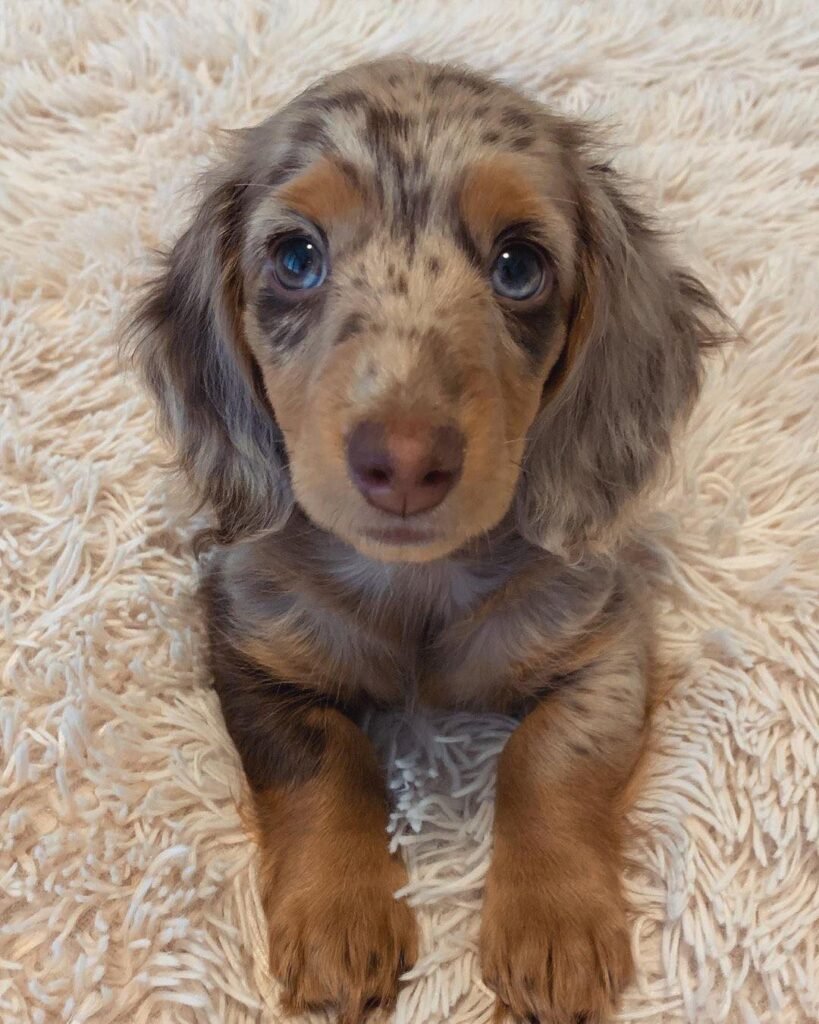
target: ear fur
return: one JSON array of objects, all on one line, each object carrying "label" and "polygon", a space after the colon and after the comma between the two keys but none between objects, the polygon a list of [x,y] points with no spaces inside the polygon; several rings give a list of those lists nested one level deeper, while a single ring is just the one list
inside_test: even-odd
[{"label": "ear fur", "polygon": [[293,504],[282,437],[261,388],[258,370],[244,341],[241,324],[242,280],[239,266],[247,189],[252,171],[235,158],[203,178],[203,197],[191,224],[169,252],[161,256],[161,271],[148,285],[125,331],[132,355],[158,402],[162,425],[176,448],[178,463],[203,504],[209,504],[216,514],[216,539],[224,543],[246,534],[279,528],[288,517]]},{"label": "ear fur", "polygon": [[703,353],[723,340],[724,317],[715,299],[698,279],[675,264],[659,234],[628,200],[615,173],[605,165],[577,166],[579,251],[574,298],[558,386],[548,386],[525,453],[517,510],[521,530],[532,542],[562,555],[576,557],[588,548],[605,549],[617,539],[634,499],[654,478],[670,448],[675,427],[687,416],[701,388]]}]

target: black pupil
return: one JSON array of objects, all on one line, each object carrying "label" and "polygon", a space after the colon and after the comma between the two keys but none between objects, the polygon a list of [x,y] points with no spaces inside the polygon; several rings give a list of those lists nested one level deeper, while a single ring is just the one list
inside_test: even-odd
[{"label": "black pupil", "polygon": [[530,247],[523,245],[510,245],[502,250],[497,261],[495,271],[495,284],[499,291],[508,296],[516,298],[528,297],[537,291],[541,283],[542,273],[540,262],[537,255]]}]

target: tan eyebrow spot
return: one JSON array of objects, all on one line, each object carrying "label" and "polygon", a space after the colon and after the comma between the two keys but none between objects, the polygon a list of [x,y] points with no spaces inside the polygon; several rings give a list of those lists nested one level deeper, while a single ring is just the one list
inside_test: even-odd
[{"label": "tan eyebrow spot", "polygon": [[532,221],[543,221],[546,210],[536,189],[519,167],[516,159],[502,155],[498,155],[474,165],[467,174],[460,196],[461,213],[474,238],[488,247],[502,229],[517,222]]},{"label": "tan eyebrow spot", "polygon": [[278,194],[279,201],[316,223],[324,224],[347,217],[363,204],[364,196],[339,166],[323,156],[307,169],[285,185]]},{"label": "tan eyebrow spot", "polygon": [[558,286],[565,299],[573,286],[576,240],[572,211],[575,205],[563,179],[553,165],[506,154],[499,154],[476,163],[467,173],[460,196],[460,210],[465,225],[480,248],[488,253],[499,234],[512,225],[530,221],[537,224],[558,269]]}]

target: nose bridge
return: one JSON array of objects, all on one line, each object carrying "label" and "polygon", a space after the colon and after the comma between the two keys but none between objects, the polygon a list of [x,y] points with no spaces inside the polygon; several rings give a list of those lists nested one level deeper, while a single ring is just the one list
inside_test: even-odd
[{"label": "nose bridge", "polygon": [[444,366],[444,353],[435,350],[435,341],[441,347],[443,339],[434,339],[429,332],[391,319],[372,327],[362,339],[356,359],[351,397],[360,414],[381,419],[431,417],[439,421],[457,418],[457,389],[453,387],[454,374]]},{"label": "nose bridge", "polygon": [[457,251],[449,251],[450,240],[436,233],[423,233],[412,255],[386,232],[373,235],[349,270],[349,289],[344,290],[345,311],[340,320],[356,324],[351,351],[355,353],[354,403],[371,404],[374,416],[391,409],[409,415],[435,414],[442,419],[460,419],[469,392],[492,375],[493,353],[491,315],[471,268],[460,264]]}]

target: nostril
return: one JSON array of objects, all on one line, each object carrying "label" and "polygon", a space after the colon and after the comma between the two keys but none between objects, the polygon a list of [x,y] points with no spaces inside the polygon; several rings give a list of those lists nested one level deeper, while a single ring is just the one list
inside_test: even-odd
[{"label": "nostril", "polygon": [[427,511],[438,506],[455,485],[461,474],[465,443],[463,434],[456,428],[449,426],[435,426],[422,422],[385,423],[368,420],[357,424],[347,439],[347,460],[351,480],[367,501],[376,508],[391,514],[405,516]]},{"label": "nostril", "polygon": [[454,426],[445,426],[437,429],[434,434],[431,455],[432,466],[423,481],[429,485],[453,486],[462,472],[465,448],[465,439],[463,433]]},{"label": "nostril", "polygon": [[393,474],[389,469],[382,467],[371,467],[360,471],[360,475],[364,481],[373,485],[386,485],[391,482]]},{"label": "nostril", "polygon": [[428,472],[422,477],[421,482],[424,486],[434,487],[449,483],[452,479],[454,475],[452,471],[440,469],[436,469]]},{"label": "nostril", "polygon": [[365,421],[357,425],[347,440],[347,459],[351,477],[356,486],[368,500],[385,500],[395,484],[395,467],[386,445],[384,428],[381,424],[371,421]]}]

